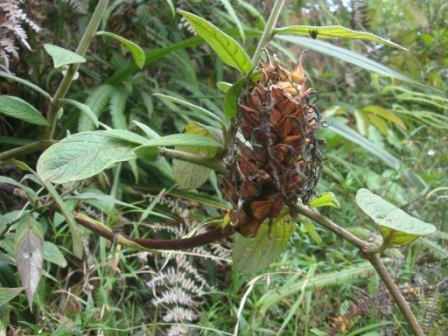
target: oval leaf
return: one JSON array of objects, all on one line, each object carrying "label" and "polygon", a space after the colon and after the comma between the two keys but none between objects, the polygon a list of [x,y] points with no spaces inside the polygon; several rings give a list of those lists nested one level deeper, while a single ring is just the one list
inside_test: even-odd
[{"label": "oval leaf", "polygon": [[38,125],[48,126],[48,123],[41,113],[35,108],[31,105],[25,101],[17,97],[10,96],[4,95],[0,95],[0,112],[4,114],[27,122]]},{"label": "oval leaf", "polygon": [[[209,168],[181,160],[173,160],[173,172],[175,180],[181,188],[189,190],[192,189],[196,189],[203,185],[207,180],[212,170]],[[211,147],[183,146],[176,146],[174,149],[194,154],[198,154],[204,156],[212,158],[216,156],[218,149]],[[195,122],[190,122],[185,127],[184,134],[197,134],[206,137],[213,138],[213,135],[203,126]]]},{"label": "oval leaf", "polygon": [[47,261],[55,264],[63,268],[67,267],[67,262],[63,255],[57,246],[51,242],[45,241],[43,244],[43,259]]},{"label": "oval leaf", "polygon": [[371,33],[353,30],[340,26],[289,26],[291,27],[286,27],[274,29],[274,34],[285,35],[298,35],[307,36],[311,35],[314,38],[336,38],[357,39],[361,39],[368,40],[380,43],[404,50],[409,50],[395,43],[377,36]]},{"label": "oval leaf", "polygon": [[284,247],[296,228],[294,221],[287,210],[283,210],[282,214],[272,222],[270,229],[269,226],[269,220],[265,220],[261,226],[255,238],[245,238],[237,232],[235,236],[232,256],[233,262],[237,270],[242,273],[255,273],[261,271],[273,262],[276,257],[282,252]]},{"label": "oval leaf", "polygon": [[15,245],[16,263],[21,282],[25,289],[27,296],[30,309],[32,311],[33,298],[42,274],[43,256],[42,257],[43,236],[40,225],[39,225],[30,214],[22,217],[17,228]]},{"label": "oval leaf", "polygon": [[238,42],[226,34],[209,22],[193,14],[178,9],[178,13],[185,17],[188,21],[195,29],[198,34],[212,47],[224,63],[237,69],[244,75],[248,73],[252,68],[251,60],[247,54]]},{"label": "oval leaf", "polygon": [[56,183],[64,183],[84,179],[95,175],[116,162],[126,161],[137,158],[133,152],[135,144],[129,141],[125,141],[118,138],[112,134],[108,134],[107,131],[87,131],[64,138],[61,142],[52,146],[43,153],[39,159],[37,165],[37,170],[42,179]]},{"label": "oval leaf", "polygon": [[58,46],[53,45],[49,44],[44,44],[44,47],[48,54],[52,57],[55,69],[64,65],[87,62],[85,58],[73,52]]},{"label": "oval leaf", "polygon": [[357,192],[356,201],[358,205],[366,214],[370,216],[379,227],[384,237],[384,243],[389,247],[397,247],[407,245],[422,235],[426,235],[435,232],[436,228],[431,224],[426,223],[416,218],[409,215],[397,207],[366,189],[361,189]]},{"label": "oval leaf", "polygon": [[137,66],[141,69],[142,69],[145,63],[145,61],[146,57],[144,52],[141,47],[140,47],[136,44],[120,36],[109,32],[102,31],[98,31],[95,35],[110,37],[118,41],[126,46],[130,51],[132,55]]}]

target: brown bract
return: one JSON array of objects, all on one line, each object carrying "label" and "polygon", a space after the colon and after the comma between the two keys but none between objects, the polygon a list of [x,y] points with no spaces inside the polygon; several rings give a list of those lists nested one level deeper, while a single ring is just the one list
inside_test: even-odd
[{"label": "brown bract", "polygon": [[220,178],[220,187],[228,201],[232,203],[233,208],[230,212],[231,223],[244,237],[255,237],[261,224],[264,220],[278,217],[282,209],[300,199],[307,204],[315,192],[316,186],[321,174],[323,157],[317,147],[321,141],[315,136],[322,122],[322,118],[317,107],[317,92],[310,88],[306,89],[306,78],[303,71],[301,57],[293,69],[282,67],[276,58],[273,63],[267,54],[267,63],[259,62],[259,67],[263,72],[258,82],[250,82],[238,101],[239,108],[235,129],[241,131],[245,141],[235,140],[235,145],[230,149],[227,163],[231,179]]}]

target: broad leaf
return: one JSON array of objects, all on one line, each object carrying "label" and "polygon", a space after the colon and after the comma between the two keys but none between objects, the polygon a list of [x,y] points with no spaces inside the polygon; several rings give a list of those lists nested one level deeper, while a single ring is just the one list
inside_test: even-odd
[{"label": "broad leaf", "polygon": [[359,31],[355,31],[341,26],[292,26],[288,27],[278,28],[274,29],[273,33],[279,35],[291,35],[314,36],[314,38],[336,38],[357,39],[361,39],[368,40],[380,43],[404,50],[408,50],[407,49],[395,43],[377,36],[371,33]]},{"label": "broad leaf", "polygon": [[37,125],[48,126],[48,123],[42,114],[38,110],[28,103],[20,98],[6,95],[0,95],[0,112],[6,115]]},{"label": "broad leaf", "polygon": [[96,115],[91,109],[88,105],[79,102],[74,100],[68,99],[61,99],[60,101],[66,104],[68,104],[74,106],[80,110],[95,126],[97,128],[99,127],[99,123],[98,119]]},{"label": "broad leaf", "polygon": [[44,44],[44,47],[48,54],[52,57],[55,69],[64,65],[87,62],[85,58],[73,52],[58,46],[53,45],[49,44]]},{"label": "broad leaf", "polygon": [[56,245],[50,242],[46,241],[44,241],[43,246],[43,259],[47,261],[57,265],[63,268],[67,267],[67,262],[63,255],[59,249]]},{"label": "broad leaf", "polygon": [[303,46],[304,47],[335,58],[354,64],[371,72],[394,78],[417,85],[422,85],[422,84],[395,71],[362,55],[326,42],[309,38],[293,36],[275,36],[278,38],[285,41]]},{"label": "broad leaf", "polygon": [[379,227],[384,237],[384,244],[388,247],[398,247],[407,245],[421,236],[435,232],[436,228],[431,224],[426,223],[416,218],[409,215],[400,209],[393,205],[366,189],[361,189],[357,192],[356,201],[358,205],[366,214],[370,216]]},{"label": "broad leaf", "polygon": [[[203,166],[180,160],[173,160],[173,172],[175,180],[181,188],[189,190],[198,188],[206,182],[211,173],[211,169]],[[175,149],[181,151],[204,156],[211,158],[215,157],[218,151],[218,148],[209,147],[187,146],[176,146]],[[195,134],[210,138],[214,136],[203,126],[195,122],[190,122],[185,127],[184,134]]]},{"label": "broad leaf", "polygon": [[[24,287],[20,287],[18,288],[0,288],[0,307],[6,304],[19,294],[25,289]],[[6,333],[3,334],[6,335]],[[1,332],[0,334],[1,336]]]},{"label": "broad leaf", "polygon": [[237,270],[242,273],[255,273],[261,271],[271,264],[274,260],[283,250],[287,242],[295,230],[296,226],[292,218],[287,210],[283,210],[281,215],[273,221],[269,229],[269,220],[265,220],[261,226],[255,238],[245,238],[237,232],[235,236],[232,256],[233,262]]},{"label": "broad leaf", "polygon": [[42,179],[56,183],[65,183],[71,181],[81,180],[95,175],[113,164],[117,162],[126,161],[137,158],[133,152],[135,145],[132,141],[125,141],[121,139],[114,134],[110,134],[106,131],[88,131],[66,137],[59,143],[52,146],[43,153],[39,159],[37,165],[37,170]]},{"label": "broad leaf", "polygon": [[247,54],[238,42],[226,34],[209,22],[193,14],[178,9],[178,13],[185,17],[188,21],[195,29],[198,34],[212,47],[224,63],[237,69],[244,75],[248,73],[252,68],[251,60]]},{"label": "broad leaf", "polygon": [[328,206],[336,208],[340,208],[340,204],[333,193],[331,192],[327,192],[316,198],[310,203],[309,208],[322,207]]},{"label": "broad leaf", "polygon": [[144,67],[145,61],[145,54],[141,47],[140,47],[136,44],[122,37],[112,33],[103,31],[99,31],[95,34],[97,35],[110,37],[116,40],[125,45],[128,47],[133,57],[136,64],[140,69]]},{"label": "broad leaf", "polygon": [[42,256],[43,234],[40,226],[30,214],[22,217],[18,224],[16,233],[15,246],[16,264],[22,285],[24,286],[27,296],[30,309],[32,311],[33,298],[42,274],[43,257]]}]

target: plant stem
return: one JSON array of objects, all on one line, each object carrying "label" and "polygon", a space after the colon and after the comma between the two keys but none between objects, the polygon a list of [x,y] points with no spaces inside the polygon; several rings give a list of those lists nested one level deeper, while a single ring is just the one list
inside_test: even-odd
[{"label": "plant stem", "polygon": [[[181,239],[167,240],[141,239],[117,234],[104,227],[97,225],[92,221],[87,220],[84,216],[74,213],[74,215],[76,222],[103,237],[112,241],[117,241],[122,243],[126,240],[130,241],[148,249],[177,250],[183,250],[206,245],[225,238],[228,237],[234,233],[234,227],[228,224],[224,229],[220,225],[202,234],[188,238]],[[60,209],[56,206],[54,206],[55,209]]]},{"label": "plant stem", "polygon": [[[81,63],[76,63],[70,65],[55,94],[47,112],[47,120],[49,124],[44,131],[43,140],[52,140],[57,121],[58,112],[63,104],[59,101],[65,97],[70,87],[74,77]],[[109,0],[99,0],[98,4],[95,10],[83,36],[77,48],[76,53],[81,56],[84,56],[97,30],[104,12],[108,5]]]},{"label": "plant stem", "polygon": [[160,148],[159,154],[168,158],[180,160],[200,165],[201,166],[207,167],[213,170],[227,178],[229,177],[229,173],[225,165],[218,161],[212,158],[186,152],[164,148]]},{"label": "plant stem", "polygon": [[259,43],[252,59],[252,65],[255,67],[261,54],[262,49],[266,47],[272,38],[273,34],[272,33],[278,20],[281,10],[286,0],[276,0],[272,9],[271,14],[266,24],[266,26],[262,35]]},{"label": "plant stem", "polygon": [[362,240],[330,220],[316,213],[304,205],[297,204],[291,207],[292,214],[299,213],[315,221],[341,237],[357,247],[361,250],[361,256],[369,261],[375,269],[385,284],[398,306],[403,315],[408,323],[411,330],[417,336],[422,336],[424,335],[422,330],[411,310],[407,302],[398,288],[379,256],[374,245]]},{"label": "plant stem", "polygon": [[50,140],[44,140],[40,141],[29,144],[16,148],[10,150],[2,153],[0,153],[0,161],[7,160],[23,155],[30,153],[32,153],[44,150],[48,148],[55,143],[56,143],[56,141]]},{"label": "plant stem", "polygon": [[405,318],[408,323],[411,330],[417,336],[424,336],[423,330],[421,328],[411,310],[407,302],[396,285],[393,279],[377,253],[367,254],[365,257],[372,265],[375,269],[385,284]]}]

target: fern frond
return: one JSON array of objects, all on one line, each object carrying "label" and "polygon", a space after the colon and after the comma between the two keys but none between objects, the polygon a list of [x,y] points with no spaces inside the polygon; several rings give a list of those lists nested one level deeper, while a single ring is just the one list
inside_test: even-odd
[{"label": "fern frond", "polygon": [[[85,104],[89,106],[94,113],[95,113],[99,119],[104,110],[105,106],[106,106],[115,90],[113,86],[107,85],[101,85],[94,89],[89,95],[85,103]],[[85,131],[92,130],[94,129],[94,125],[90,119],[84,114],[79,117],[78,129],[80,132]]]},{"label": "fern frond", "polygon": [[[356,279],[370,277],[375,271],[370,262],[364,262],[355,266],[349,267],[341,271],[325,273],[309,278],[306,278],[292,285],[285,286],[277,290],[267,297],[265,302],[259,311],[263,314],[274,304],[299,292],[319,288],[335,286],[352,281]],[[385,259],[384,262],[388,262],[391,260]]]},{"label": "fern frond", "polygon": [[448,254],[448,250],[444,248],[443,247],[432,240],[427,238],[421,237],[415,241],[415,244],[428,249],[428,250],[441,259],[447,258]]},{"label": "fern frond", "polygon": [[111,113],[113,127],[116,129],[127,129],[128,127],[125,112],[126,103],[129,96],[129,93],[123,88],[116,88],[114,91],[110,101],[109,107],[110,115]]}]

